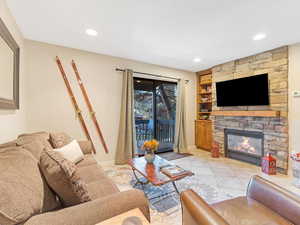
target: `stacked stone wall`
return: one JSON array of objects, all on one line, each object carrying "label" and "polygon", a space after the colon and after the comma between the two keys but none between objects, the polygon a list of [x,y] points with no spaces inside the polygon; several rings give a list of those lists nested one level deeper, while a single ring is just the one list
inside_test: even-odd
[{"label": "stacked stone wall", "polygon": [[[269,51],[216,66],[212,70],[213,82],[212,95],[214,111],[237,110],[273,110],[280,111],[281,117],[234,117],[212,116],[213,126],[213,137],[215,142],[219,143],[221,149],[221,153],[224,153],[224,129],[228,128],[235,129],[255,131],[259,131],[264,133],[264,154],[271,153],[277,158],[277,167],[279,172],[287,173],[288,167],[288,110],[288,48],[286,46]],[[268,73],[269,81],[269,86],[270,106],[225,107],[217,107],[216,100],[216,82],[229,80],[256,75]],[[255,87],[253,87],[253,92],[255,92]]]}]

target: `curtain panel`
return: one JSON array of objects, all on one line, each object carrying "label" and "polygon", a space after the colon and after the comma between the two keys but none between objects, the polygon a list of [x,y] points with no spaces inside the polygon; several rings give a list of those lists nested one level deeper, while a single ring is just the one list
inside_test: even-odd
[{"label": "curtain panel", "polygon": [[134,103],[133,80],[133,71],[126,69],[123,73],[123,80],[122,93],[121,108],[118,139],[116,152],[115,159],[115,164],[120,165],[127,164],[129,159],[133,158],[136,146],[135,128],[134,115]]},{"label": "curtain panel", "polygon": [[178,83],[177,92],[176,113],[175,137],[174,150],[175,152],[180,153],[188,153],[187,149],[186,128],[186,119],[185,98],[185,81],[181,79]]}]

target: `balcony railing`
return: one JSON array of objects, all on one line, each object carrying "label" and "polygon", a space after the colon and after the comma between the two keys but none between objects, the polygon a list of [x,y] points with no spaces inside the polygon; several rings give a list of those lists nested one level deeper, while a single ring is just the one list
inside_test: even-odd
[{"label": "balcony railing", "polygon": [[[175,126],[175,121],[173,120],[157,120],[156,125],[156,139],[160,142],[160,146],[159,147],[158,152],[166,150],[171,150],[173,146],[174,142]],[[136,137],[138,150],[140,153],[140,149],[142,145],[145,141],[150,140],[154,138],[154,125],[153,120],[135,120],[136,133]]]}]

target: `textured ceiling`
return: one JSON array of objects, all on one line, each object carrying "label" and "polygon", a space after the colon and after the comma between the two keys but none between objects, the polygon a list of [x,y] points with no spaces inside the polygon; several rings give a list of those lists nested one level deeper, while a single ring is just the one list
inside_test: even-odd
[{"label": "textured ceiling", "polygon": [[[85,0],[54,0],[48,1],[28,0],[24,1],[16,0],[7,0],[8,5],[23,33],[25,38],[99,53],[137,60],[144,62],[192,71],[196,71],[208,68],[214,65],[274,48],[300,41],[300,31],[299,27],[300,15],[300,0],[294,0],[205,0]],[[252,36],[260,32],[267,33],[267,38],[260,41],[253,41]],[[88,27],[98,31],[99,35],[95,37],[86,36],[85,31]],[[197,63],[193,62],[194,57],[198,57],[203,60]]]}]

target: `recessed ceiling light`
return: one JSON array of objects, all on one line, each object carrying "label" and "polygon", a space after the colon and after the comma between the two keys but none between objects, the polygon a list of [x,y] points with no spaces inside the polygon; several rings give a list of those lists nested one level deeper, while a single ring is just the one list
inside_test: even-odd
[{"label": "recessed ceiling light", "polygon": [[86,34],[90,36],[97,36],[98,34],[99,33],[95,30],[91,29],[86,29]]},{"label": "recessed ceiling light", "polygon": [[253,35],[253,40],[257,41],[260,40],[265,39],[266,38],[266,34],[264,33],[260,33],[256,34],[254,37]]},{"label": "recessed ceiling light", "polygon": [[200,58],[194,58],[193,62],[194,61],[196,63],[201,62],[203,60]]}]

